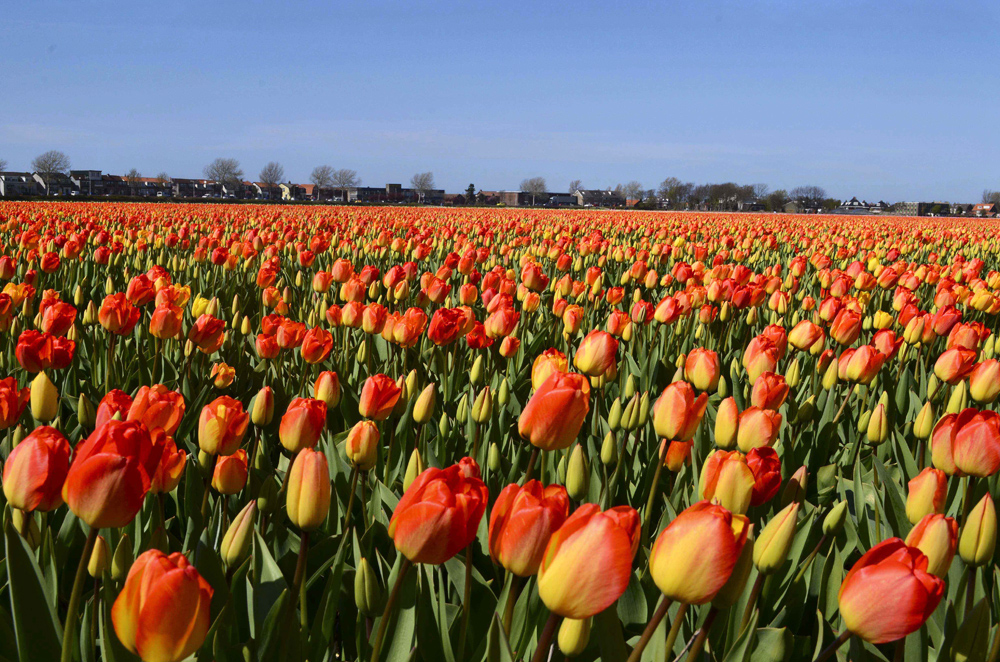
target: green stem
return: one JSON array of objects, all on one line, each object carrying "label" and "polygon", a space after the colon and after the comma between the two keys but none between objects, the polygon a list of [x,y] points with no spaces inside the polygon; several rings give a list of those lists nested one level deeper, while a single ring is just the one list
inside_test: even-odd
[{"label": "green stem", "polygon": [[514,610],[520,592],[521,584],[521,578],[517,575],[511,573],[511,583],[504,609],[503,622],[502,622],[505,634],[509,637],[512,625]]},{"label": "green stem", "polygon": [[703,625],[699,630],[697,635],[693,642],[687,659],[692,662],[696,662],[703,650],[706,642],[708,634],[715,619],[718,613],[718,609],[713,606],[710,610]]},{"label": "green stem", "polygon": [[793,583],[797,583],[801,581],[813,561],[819,552],[827,537],[824,533],[814,549],[806,559],[793,581]]},{"label": "green stem", "polygon": [[349,498],[345,514],[343,528],[344,534],[348,531],[351,521],[353,504],[355,499],[355,495],[359,474],[360,473],[357,467],[353,467],[351,475],[350,490]]},{"label": "green stem", "polygon": [[472,546],[471,544],[466,548],[465,557],[465,580],[463,594],[463,599],[462,618],[460,626],[457,654],[456,660],[463,660],[464,656],[468,625],[469,615],[471,608],[472,563]]},{"label": "green stem", "polygon": [[647,625],[643,633],[629,657],[627,662],[639,662],[642,656],[643,651],[651,639],[660,623],[666,615],[672,601],[664,595]]},{"label": "green stem", "polygon": [[521,484],[523,485],[530,481],[532,477],[534,467],[540,452],[540,448],[532,446],[532,450],[522,483]]},{"label": "green stem", "polygon": [[553,636],[558,626],[560,617],[555,612],[551,612],[540,635],[536,649],[532,658],[532,662],[542,662],[547,659],[546,653],[550,647]]},{"label": "green stem", "polygon": [[370,660],[372,662],[378,662],[380,653],[387,628],[388,623],[390,619],[402,585],[402,580],[412,564],[409,560],[404,557],[397,577],[386,604],[373,644],[372,654]]},{"label": "green stem", "polygon": [[680,606],[675,616],[666,640],[665,651],[668,656],[673,649],[675,644],[689,606],[686,602],[680,605]]},{"label": "green stem", "polygon": [[751,593],[744,611],[739,632],[742,632],[747,626],[753,613],[756,603],[761,591],[765,577],[762,573],[759,573],[753,585]]},{"label": "green stem", "polygon": [[78,566],[67,611],[62,641],[61,662],[72,662],[74,648],[73,643],[76,632],[76,626],[80,610],[80,604],[82,596],[87,566],[98,535],[98,529],[91,527]]},{"label": "green stem", "polygon": [[641,541],[644,546],[648,539],[649,522],[658,494],[659,482],[665,460],[666,453],[669,446],[669,440],[664,440],[662,450],[658,455],[659,460],[656,467],[650,492],[643,515],[641,529]]}]

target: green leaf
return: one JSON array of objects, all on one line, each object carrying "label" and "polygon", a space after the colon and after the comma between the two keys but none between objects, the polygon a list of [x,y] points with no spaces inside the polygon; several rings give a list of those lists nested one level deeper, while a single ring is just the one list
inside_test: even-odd
[{"label": "green leaf", "polygon": [[759,613],[756,609],[750,621],[739,636],[724,658],[724,662],[749,662],[752,650],[752,645]]},{"label": "green leaf", "polygon": [[751,656],[751,662],[785,662],[789,660],[793,652],[793,635],[787,628],[762,628],[757,630],[757,643]]},{"label": "green leaf", "polygon": [[597,641],[600,652],[600,659],[604,662],[625,662],[629,656],[629,652],[623,636],[622,626],[616,614],[616,607],[612,605],[594,617],[592,629],[592,639]]},{"label": "green leaf", "polygon": [[4,531],[5,537],[6,559],[8,564],[11,611],[20,660],[42,661],[60,659],[62,634],[55,608],[47,599],[44,579],[32,552],[23,539],[14,531],[10,516]]},{"label": "green leaf", "polygon": [[269,615],[282,594],[287,588],[287,583],[281,571],[267,547],[266,543],[259,533],[255,533],[253,554],[254,564],[253,574],[257,577],[256,585],[248,593],[252,595],[253,600],[250,606],[253,614],[251,621],[252,625],[260,626]]},{"label": "green leaf", "polygon": [[487,634],[487,645],[486,662],[514,662],[514,656],[508,640],[501,623],[499,614],[494,613],[489,630]]}]

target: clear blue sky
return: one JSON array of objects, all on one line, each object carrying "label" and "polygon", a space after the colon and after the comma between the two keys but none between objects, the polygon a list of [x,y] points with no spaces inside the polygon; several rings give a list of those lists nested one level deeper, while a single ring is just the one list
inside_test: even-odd
[{"label": "clear blue sky", "polygon": [[432,170],[438,185],[457,193],[473,181],[480,188],[516,188],[525,176],[545,176],[551,190],[565,190],[572,178],[596,188],[636,179],[651,189],[668,175],[691,181],[766,182],[773,189],[818,183],[834,196],[897,200],[930,199],[977,202],[984,187],[1000,189],[1000,11],[996,2],[874,2],[804,0],[800,2],[473,2],[202,2],[33,2],[7,6],[0,21],[0,155],[12,169],[26,169],[34,156],[47,149],[65,150],[76,167],[121,173],[134,166],[147,175],[197,176],[215,156],[235,156],[252,178],[269,159],[283,163],[287,178],[304,182],[316,164],[354,168],[368,185],[408,181],[413,172]]}]

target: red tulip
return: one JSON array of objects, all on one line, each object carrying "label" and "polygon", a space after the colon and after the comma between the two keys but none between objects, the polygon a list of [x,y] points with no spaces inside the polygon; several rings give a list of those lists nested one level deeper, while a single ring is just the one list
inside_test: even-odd
[{"label": "red tulip", "polygon": [[19,390],[17,382],[12,376],[0,380],[0,430],[8,429],[17,423],[28,403],[30,398],[30,389],[26,387]]},{"label": "red tulip", "polygon": [[393,379],[383,374],[375,374],[366,380],[359,399],[359,413],[363,417],[378,421],[387,419],[395,407],[401,395],[401,389]]},{"label": "red tulip", "polygon": [[53,427],[43,426],[34,430],[11,451],[3,468],[3,492],[11,507],[24,511],[47,511],[55,509],[63,503],[62,490],[69,468],[71,448],[65,437]]},{"label": "red tulip", "polygon": [[589,410],[590,386],[585,376],[574,373],[553,372],[539,387],[531,397],[522,411],[518,421],[518,429],[521,437],[541,450],[559,450],[569,447],[577,437]]},{"label": "red tulip", "polygon": [[135,306],[127,299],[125,294],[117,293],[106,296],[98,312],[98,319],[102,327],[106,330],[117,335],[126,335],[131,334],[139,320],[142,311]]},{"label": "red tulip", "polygon": [[75,342],[66,338],[32,330],[27,330],[20,334],[15,350],[15,355],[22,368],[29,372],[35,373],[51,369],[62,369],[70,365],[73,359],[75,348]]},{"label": "red tulip", "polygon": [[513,483],[502,490],[490,514],[489,528],[490,554],[500,565],[519,576],[526,577],[536,573],[551,535],[562,526],[569,514],[569,498],[564,487],[555,484],[544,488],[538,480],[530,480],[523,487]]},{"label": "red tulip", "polygon": [[129,407],[127,415],[127,420],[138,420],[144,423],[149,431],[162,429],[168,436],[172,436],[176,433],[185,411],[185,402],[183,397],[179,392],[171,390],[163,384],[140,387]]},{"label": "red tulip", "polygon": [[279,439],[282,445],[293,454],[304,448],[314,448],[326,424],[327,404],[319,399],[299,397],[292,400],[281,419],[279,430]]}]

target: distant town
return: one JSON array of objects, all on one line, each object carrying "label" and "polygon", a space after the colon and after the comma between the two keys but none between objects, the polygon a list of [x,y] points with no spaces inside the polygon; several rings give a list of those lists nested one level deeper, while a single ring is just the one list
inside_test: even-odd
[{"label": "distant town", "polygon": [[442,206],[469,206],[627,208],[657,210],[755,212],[815,214],[997,217],[1000,212],[1000,191],[984,190],[980,202],[916,201],[889,202],[831,198],[820,186],[802,186],[789,190],[771,190],[766,184],[695,184],[668,177],[655,189],[647,189],[635,181],[601,189],[586,189],[580,181],[572,181],[566,191],[550,191],[543,177],[526,178],[517,190],[484,190],[471,184],[460,193],[450,193],[435,187],[433,172],[415,173],[408,186],[392,182],[381,186],[362,186],[356,171],[319,166],[313,170],[309,184],[284,181],[284,168],[276,162],[267,163],[256,181],[246,179],[238,161],[221,157],[205,167],[202,178],[181,178],[162,173],[150,178],[135,170],[119,175],[92,169],[72,169],[65,154],[54,150],[36,157],[29,171],[8,170],[6,162],[0,158],[0,198],[136,199],[150,201],[266,201],[350,204],[420,204]]}]

